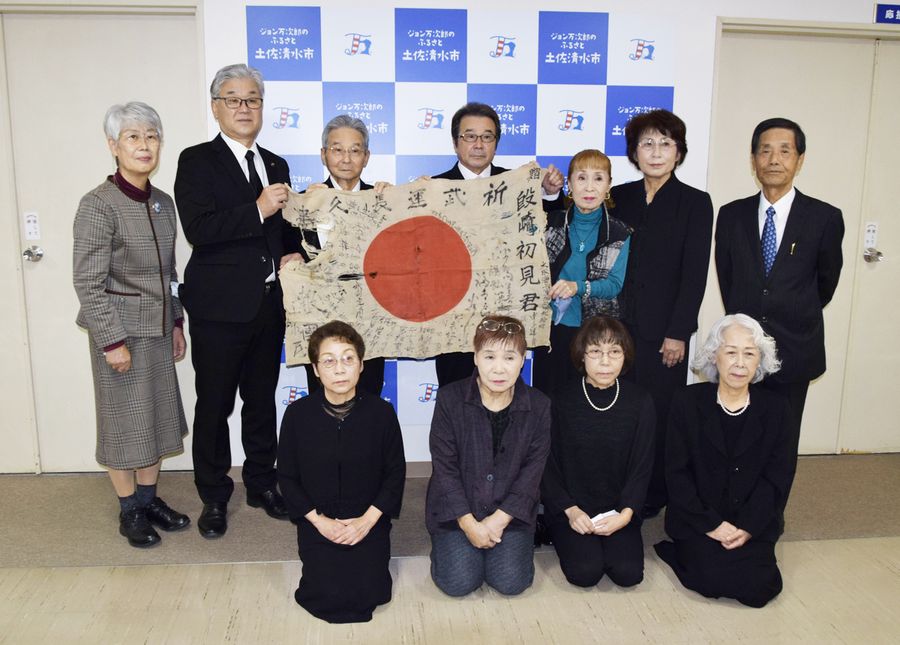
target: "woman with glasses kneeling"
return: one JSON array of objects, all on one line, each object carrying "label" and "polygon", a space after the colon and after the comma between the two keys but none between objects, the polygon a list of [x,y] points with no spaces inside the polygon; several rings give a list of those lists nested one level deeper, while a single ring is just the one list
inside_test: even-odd
[{"label": "woman with glasses kneeling", "polygon": [[781,519],[793,475],[793,459],[786,400],[772,391],[753,385],[780,368],[774,340],[767,336],[757,321],[741,313],[724,317],[714,325],[692,365],[712,382],[691,385],[676,394],[670,413],[666,452],[666,478],[670,497],[665,519],[666,532],[675,542],[663,541],[654,546],[658,555],[670,565],[684,586],[710,598],[729,597],[751,607],[762,607],[781,592],[782,580],[773,550],[781,531]]},{"label": "woman with glasses kneeling", "polygon": [[518,595],[532,584],[534,574],[533,543],[541,477],[550,446],[550,401],[542,393],[526,385],[519,375],[525,359],[526,341],[522,322],[508,316],[486,316],[478,325],[474,338],[476,375],[441,387],[433,416],[429,441],[433,468],[426,499],[426,525],[432,539],[431,572],[435,584],[450,596],[463,596],[487,584],[505,595]]},{"label": "woman with glasses kneeling", "polygon": [[640,516],[652,468],[655,416],[652,398],[638,385],[618,378],[632,363],[634,356],[633,343],[623,324],[607,316],[597,316],[585,321],[571,345],[571,359],[582,376],[558,389],[553,399],[552,447],[542,482],[542,497],[548,529],[566,579],[576,586],[593,587],[606,574],[618,586],[634,586],[643,579],[643,547]]},{"label": "woman with glasses kneeling", "polygon": [[368,622],[375,608],[391,600],[392,580],[389,571],[391,518],[399,516],[405,479],[405,459],[400,428],[393,406],[379,397],[357,388],[365,351],[364,341],[352,326],[340,321],[332,321],[316,329],[309,338],[308,354],[323,388],[291,404],[285,413],[280,432],[277,467],[279,483],[292,520],[297,525],[299,556],[303,564],[302,574],[295,596],[296,602],[313,615],[331,623]]}]

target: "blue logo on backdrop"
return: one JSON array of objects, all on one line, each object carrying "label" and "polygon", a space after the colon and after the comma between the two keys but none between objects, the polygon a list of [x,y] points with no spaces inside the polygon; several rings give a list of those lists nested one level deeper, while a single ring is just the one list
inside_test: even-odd
[{"label": "blue logo on backdrop", "polygon": [[284,159],[288,162],[292,189],[297,192],[305,190],[309,184],[322,182],[325,176],[325,171],[322,165],[321,158],[317,155],[282,155]]},{"label": "blue logo on backdrop", "polygon": [[467,19],[465,10],[421,9],[399,9],[395,10],[395,77],[398,82],[416,81],[425,82],[466,82]]},{"label": "blue logo on backdrop", "polygon": [[424,107],[418,109],[419,113],[425,111],[421,122],[416,125],[420,129],[442,129],[443,119],[444,121],[443,109],[430,108]]},{"label": "blue logo on backdrop", "polygon": [[475,101],[490,104],[496,111],[500,119],[501,139],[497,150],[504,155],[534,155],[536,148],[536,120],[537,86],[530,84],[513,85],[469,84],[467,96],[468,101]]},{"label": "blue logo on backdrop", "polygon": [[674,95],[674,87],[636,86],[611,86],[607,87],[605,153],[610,156],[626,156],[626,146],[624,134],[625,125],[636,114],[645,113],[655,109],[663,109],[672,110]]},{"label": "blue logo on backdrop", "polygon": [[457,163],[457,157],[453,155],[396,155],[396,179],[398,184],[407,183],[415,180],[421,176],[434,176],[445,172]]},{"label": "blue logo on backdrop", "polygon": [[299,114],[298,108],[286,107],[276,107],[271,109],[276,113],[276,120],[271,124],[275,129],[292,128],[299,128],[300,112]]},{"label": "blue logo on backdrop", "polygon": [[495,40],[495,48],[488,55],[493,58],[508,57],[515,57],[515,47],[516,49],[515,37],[503,36],[491,36],[490,38]]},{"label": "blue logo on backdrop", "polygon": [[654,61],[653,55],[655,51],[654,41],[642,39],[633,39],[629,42],[635,43],[635,50],[627,56],[634,61],[641,60]]},{"label": "blue logo on backdrop", "polygon": [[395,152],[394,132],[395,108],[394,83],[373,83],[325,82],[322,87],[323,97],[323,118],[326,122],[338,114],[348,114],[363,121],[368,129],[370,137],[369,148],[375,154],[391,154]]},{"label": "blue logo on backdrop", "polygon": [[320,81],[322,76],[321,67],[321,32],[319,7],[285,7],[247,6],[246,11],[247,33],[247,62],[261,71],[266,80]]},{"label": "blue logo on backdrop", "polygon": [[539,35],[538,82],[542,84],[581,84],[586,85],[607,84],[607,63],[609,15],[605,13],[559,12],[541,12],[539,14]]},{"label": "blue logo on backdrop", "polygon": [[282,390],[288,390],[285,394],[286,398],[282,400],[282,404],[286,406],[301,398],[308,396],[308,392],[307,389],[292,385],[291,385],[281,387]]},{"label": "blue logo on backdrop", "polygon": [[360,55],[371,55],[370,52],[372,41],[370,40],[371,34],[348,33],[344,35],[351,37],[351,43],[349,48],[344,49],[344,53],[349,56]]},{"label": "blue logo on backdrop", "polygon": [[438,388],[438,384],[434,383],[419,383],[420,391],[420,395],[417,397],[419,402],[428,403],[436,399]]},{"label": "blue logo on backdrop", "polygon": [[583,111],[567,110],[560,110],[560,113],[564,114],[563,123],[558,125],[558,129],[563,131],[574,130],[583,130],[583,121],[584,123]]}]

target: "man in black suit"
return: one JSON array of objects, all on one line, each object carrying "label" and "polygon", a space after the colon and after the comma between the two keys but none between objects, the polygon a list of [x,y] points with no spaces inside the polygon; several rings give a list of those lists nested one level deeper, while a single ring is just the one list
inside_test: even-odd
[{"label": "man in black suit", "polygon": [[[322,138],[321,159],[329,174],[324,182],[308,186],[307,190],[315,190],[323,188],[334,188],[352,192],[373,189],[378,193],[391,184],[385,182],[376,182],[374,186],[362,181],[361,174],[370,159],[369,135],[365,122],[346,114],[341,114],[331,119],[323,129]],[[360,377],[359,386],[374,395],[380,396],[384,385],[385,358],[377,357],[364,360]],[[321,230],[303,230],[302,233],[306,246],[303,252],[313,255],[327,243],[327,234]],[[307,363],[306,368],[308,389],[311,393],[321,388],[321,383],[312,366]]]},{"label": "man in black suit", "polygon": [[281,291],[277,279],[277,270],[290,259],[300,259],[298,240],[280,214],[288,198],[289,170],[286,161],[254,143],[261,128],[264,87],[261,73],[244,65],[230,65],[218,71],[211,85],[211,108],[222,132],[214,140],[183,150],[179,160],[174,190],[185,238],[194,246],[185,271],[180,297],[188,313],[197,399],[193,429],[193,457],[196,485],[204,506],[197,527],[205,538],[221,537],[227,531],[227,504],[235,486],[228,474],[231,464],[228,421],[237,390],[243,399],[241,433],[245,455],[243,477],[249,506],[262,507],[272,518],[287,519],[287,512],[276,488],[276,413],[274,395],[277,384],[285,325]]},{"label": "man in black suit", "polygon": [[741,312],[756,318],[767,333],[774,337],[782,364],[781,370],[763,381],[763,385],[786,396],[791,406],[792,448],[796,459],[802,417],[809,382],[824,373],[826,365],[825,355],[823,309],[831,299],[837,286],[842,266],[842,242],[844,226],[840,210],[822,201],[806,196],[793,187],[793,180],[803,163],[806,144],[805,135],[798,124],[782,117],[762,121],[754,130],[751,143],[751,161],[762,190],[759,194],[727,204],[719,212],[715,237],[715,260],[722,298],[727,314]]},{"label": "man in black suit", "polygon": [[[454,114],[451,124],[451,135],[458,162],[449,170],[432,178],[458,180],[490,177],[507,171],[507,169],[494,165],[493,161],[501,135],[500,118],[492,107],[483,103],[469,102]],[[435,362],[439,387],[470,376],[474,368],[474,355],[470,352],[454,352],[437,356]],[[562,190],[564,179],[562,173],[551,164],[542,182],[543,208],[547,212],[564,208]]]}]

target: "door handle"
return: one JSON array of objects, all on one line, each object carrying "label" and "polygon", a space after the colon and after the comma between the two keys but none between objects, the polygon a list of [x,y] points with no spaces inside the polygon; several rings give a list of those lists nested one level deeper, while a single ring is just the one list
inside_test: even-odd
[{"label": "door handle", "polygon": [[44,253],[43,249],[41,247],[33,245],[23,251],[22,256],[25,261],[32,262],[40,262],[43,257]]},{"label": "door handle", "polygon": [[873,247],[869,247],[864,250],[863,255],[864,259],[867,263],[880,262],[884,259],[882,253]]}]

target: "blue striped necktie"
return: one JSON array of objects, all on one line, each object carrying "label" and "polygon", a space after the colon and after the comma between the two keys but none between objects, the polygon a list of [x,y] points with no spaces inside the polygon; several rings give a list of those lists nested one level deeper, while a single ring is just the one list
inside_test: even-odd
[{"label": "blue striped necktie", "polygon": [[768,276],[774,263],[775,258],[777,251],[775,221],[774,223],[775,209],[770,205],[766,211],[766,220],[763,228],[761,240],[762,248],[762,253],[766,277]]}]

